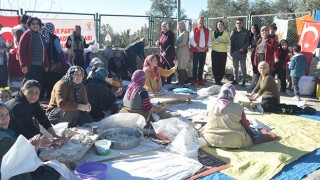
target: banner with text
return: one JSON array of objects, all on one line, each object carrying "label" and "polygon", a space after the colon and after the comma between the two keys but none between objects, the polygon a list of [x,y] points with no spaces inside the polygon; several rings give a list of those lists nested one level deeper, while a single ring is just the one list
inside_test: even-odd
[{"label": "banner with text", "polygon": [[93,19],[44,19],[46,18],[40,20],[44,23],[49,22],[50,22],[54,24],[55,28],[55,32],[54,34],[58,36],[60,40],[60,43],[62,48],[66,48],[66,43],[68,36],[72,34],[76,25],[82,26],[81,27],[81,35],[85,37],[86,43],[88,43],[94,41],[96,42],[96,37],[95,24]]}]

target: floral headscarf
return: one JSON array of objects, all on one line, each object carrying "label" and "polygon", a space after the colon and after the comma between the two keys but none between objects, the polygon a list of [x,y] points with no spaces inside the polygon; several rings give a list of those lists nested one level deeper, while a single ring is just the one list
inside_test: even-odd
[{"label": "floral headscarf", "polygon": [[44,37],[45,41],[47,44],[49,43],[51,34],[55,33],[54,32],[54,28],[55,28],[53,24],[50,22],[47,23],[46,22],[44,28],[42,32],[42,36]]},{"label": "floral headscarf", "polygon": [[106,77],[108,77],[109,72],[108,71],[107,69],[103,68],[98,68],[93,72],[92,77],[103,81],[104,81]]},{"label": "floral headscarf", "polygon": [[131,84],[129,85],[125,95],[128,100],[132,100],[134,98],[140,87],[143,87],[145,84],[146,78],[145,74],[143,70],[136,70],[132,75],[131,80]]},{"label": "floral headscarf", "polygon": [[155,79],[153,78],[156,77],[159,79],[161,78],[160,76],[160,72],[158,72],[158,66],[157,66],[152,69],[151,70],[151,65],[152,59],[156,57],[156,55],[152,54],[154,55],[151,55],[147,56],[144,62],[144,67],[147,68],[151,75],[151,79]]},{"label": "floral headscarf", "polygon": [[65,76],[63,76],[62,81],[63,81],[69,85],[70,86],[74,87],[76,91],[76,99],[77,103],[81,103],[81,88],[80,84],[75,84],[73,81],[73,79],[75,75],[78,71],[81,71],[83,75],[84,73],[84,71],[81,67],[77,66],[73,66],[69,68]]},{"label": "floral headscarf", "polygon": [[232,84],[228,83],[223,85],[218,95],[218,98],[216,103],[217,107],[216,109],[215,107],[215,114],[221,114],[221,113],[223,110],[229,103],[234,101],[235,93],[236,93],[235,88]]}]

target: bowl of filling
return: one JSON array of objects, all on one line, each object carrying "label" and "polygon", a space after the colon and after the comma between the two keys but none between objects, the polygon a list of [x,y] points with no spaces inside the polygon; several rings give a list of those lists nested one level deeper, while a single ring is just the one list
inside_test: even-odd
[{"label": "bowl of filling", "polygon": [[116,128],[112,128],[108,129],[101,135],[102,137],[103,138],[112,142],[111,145],[111,149],[124,150],[132,149],[133,148],[137,147],[140,143],[141,139],[143,138],[143,134],[140,130],[132,128],[124,127],[120,127]]}]

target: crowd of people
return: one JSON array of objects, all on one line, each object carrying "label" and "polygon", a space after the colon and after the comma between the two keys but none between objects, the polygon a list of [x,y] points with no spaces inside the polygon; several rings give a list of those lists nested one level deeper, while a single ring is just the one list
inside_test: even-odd
[{"label": "crowd of people", "polygon": [[[300,77],[305,74],[307,66],[306,58],[302,54],[300,45],[293,45],[293,55],[288,47],[288,43],[285,39],[279,42],[274,32],[276,25],[258,27],[255,23],[250,31],[244,28],[242,19],[236,19],[236,28],[232,30],[231,35],[224,29],[224,22],[220,20],[216,23],[216,28],[212,33],[205,25],[203,16],[198,19],[198,23],[189,34],[183,21],[178,23],[179,33],[178,37],[170,30],[167,22],[161,23],[161,33],[159,39],[159,55],[154,54],[146,56],[144,50],[145,43],[143,39],[136,41],[123,50],[116,49],[106,64],[89,51],[84,57],[84,49],[95,42],[87,43],[81,33],[81,27],[77,25],[74,32],[68,38],[66,43],[67,53],[62,50],[59,38],[54,33],[55,26],[50,22],[43,24],[39,18],[22,15],[20,24],[14,34],[14,47],[17,51],[16,56],[24,76],[23,84],[20,91],[12,94],[7,87],[5,76],[0,75],[0,102],[0,125],[1,144],[4,137],[9,137],[13,141],[20,134],[29,139],[38,148],[46,145],[34,143],[42,137],[39,128],[40,123],[57,141],[66,142],[65,138],[59,136],[53,131],[52,124],[63,122],[68,122],[68,127],[73,127],[100,120],[104,117],[104,111],[108,111],[112,114],[119,113],[139,113],[148,120],[151,113],[161,112],[163,108],[154,106],[150,101],[150,94],[159,95],[163,89],[163,85],[172,83],[172,77],[177,71],[179,86],[188,83],[188,69],[192,70],[191,86],[199,85],[205,86],[203,75],[207,52],[212,48],[211,58],[212,62],[213,76],[217,85],[223,85],[215,106],[210,108],[208,124],[201,131],[201,135],[210,146],[220,147],[239,148],[246,147],[253,143],[259,143],[275,139],[276,135],[269,132],[263,131],[263,139],[257,139],[251,131],[242,108],[239,104],[233,102],[235,94],[235,87],[240,79],[238,69],[240,64],[242,75],[242,87],[246,87],[247,69],[246,65],[247,51],[251,52],[251,58],[253,77],[249,88],[254,90],[247,97],[253,101],[262,96],[261,104],[266,112],[275,112],[277,106],[280,102],[280,93],[275,80],[276,75],[281,81],[281,91],[290,92],[286,85],[286,75],[289,70],[296,100],[300,100],[298,82]],[[234,67],[232,84],[222,84],[225,71],[229,45]],[[6,55],[9,50],[0,34],[0,73],[7,72],[6,65]],[[43,98],[49,100],[49,104],[46,110],[42,109],[38,100]],[[122,89],[121,79],[131,81],[125,93]],[[143,61],[143,68],[138,68],[137,56]],[[118,98],[123,98],[123,107],[119,106],[116,102]],[[229,135],[225,136],[227,126]],[[226,127],[220,127],[224,123]]]}]

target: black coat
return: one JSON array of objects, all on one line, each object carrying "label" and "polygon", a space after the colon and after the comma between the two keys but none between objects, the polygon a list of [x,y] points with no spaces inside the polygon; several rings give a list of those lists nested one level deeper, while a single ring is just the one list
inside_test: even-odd
[{"label": "black coat", "polygon": [[32,118],[35,117],[39,122],[45,129],[50,129],[48,128],[52,127],[46,115],[44,110],[41,107],[38,101],[32,104],[28,103],[25,96],[20,92],[15,98],[10,100],[11,101],[6,102],[7,107],[8,106],[10,114],[10,121],[9,126],[8,128],[14,131],[17,137],[21,134],[27,138],[28,139],[29,139],[38,134],[41,134],[39,129],[34,125]]},{"label": "black coat", "polygon": [[107,111],[113,106],[116,101],[116,97],[115,96],[112,92],[107,86],[106,82],[103,81],[98,79],[93,78],[89,78],[86,83],[86,87],[88,99],[89,102],[92,107],[90,112],[89,114],[95,119],[100,119],[104,117],[104,115],[103,111]]}]

